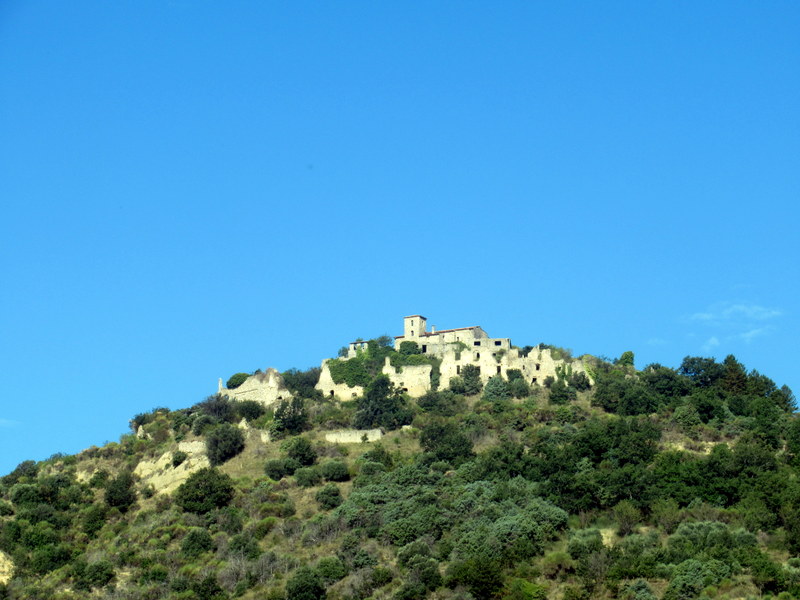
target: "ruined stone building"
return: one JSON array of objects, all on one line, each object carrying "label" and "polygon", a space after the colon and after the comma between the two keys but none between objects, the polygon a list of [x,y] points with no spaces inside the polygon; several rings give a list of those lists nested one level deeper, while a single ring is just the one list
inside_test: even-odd
[{"label": "ruined stone building", "polygon": [[[549,348],[536,347],[526,353],[513,346],[509,338],[491,338],[480,326],[428,331],[426,318],[420,314],[404,317],[403,334],[395,337],[395,349],[399,350],[403,342],[416,342],[422,354],[434,356],[441,360],[440,388],[445,389],[450,379],[461,374],[461,369],[468,364],[478,366],[484,384],[491,376],[500,375],[507,377],[508,369],[518,369],[529,385],[542,385],[545,377],[556,376],[556,368],[566,364],[565,360],[554,359]],[[390,365],[388,359],[382,371],[396,385],[414,397],[419,397],[431,389],[431,365],[404,366],[398,369]],[[364,394],[360,386],[349,387],[346,383],[334,383],[327,364],[331,358],[323,361],[320,380],[316,387],[326,396],[350,399]],[[358,340],[349,344],[347,358],[352,358],[367,348],[367,342]],[[573,373],[587,371],[579,358],[568,362]]]}]

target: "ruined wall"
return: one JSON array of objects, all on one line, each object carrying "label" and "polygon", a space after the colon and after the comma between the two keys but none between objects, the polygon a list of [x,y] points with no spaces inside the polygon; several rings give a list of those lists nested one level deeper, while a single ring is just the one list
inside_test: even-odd
[{"label": "ruined wall", "polygon": [[233,400],[254,400],[268,407],[278,404],[282,400],[292,399],[292,394],[285,386],[281,375],[275,368],[268,368],[265,372],[250,376],[241,386],[231,390],[224,387],[221,378],[218,384],[218,394],[227,396]]},{"label": "ruined wall", "polygon": [[391,365],[387,356],[382,372],[389,377],[393,384],[413,397],[419,397],[423,395],[431,389],[431,379],[432,365],[422,365],[404,366],[399,368],[399,370]]},{"label": "ruined wall", "polygon": [[334,397],[340,400],[350,400],[363,395],[364,389],[360,386],[349,387],[346,383],[337,384],[333,381],[327,364],[330,359],[322,360],[320,378],[315,388],[321,392],[325,398],[330,398]]}]

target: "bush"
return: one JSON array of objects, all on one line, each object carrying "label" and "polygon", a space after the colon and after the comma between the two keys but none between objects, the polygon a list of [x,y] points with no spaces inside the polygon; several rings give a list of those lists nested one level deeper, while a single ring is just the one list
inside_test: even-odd
[{"label": "bush", "polygon": [[2,482],[6,485],[11,486],[23,479],[33,480],[38,475],[39,467],[35,461],[27,460],[18,464],[12,472],[2,478]]},{"label": "bush", "polygon": [[557,379],[550,385],[550,402],[553,404],[557,404],[562,405],[577,399],[577,393],[575,389],[567,386],[567,384],[561,379]]},{"label": "bush", "polygon": [[195,409],[204,414],[211,416],[219,422],[234,422],[237,416],[233,404],[227,396],[221,396],[217,394],[208,397],[203,401],[194,406]]},{"label": "bush", "polygon": [[589,377],[583,372],[575,373],[569,377],[569,385],[574,388],[578,391],[585,391],[591,388]]},{"label": "bush", "polygon": [[239,387],[250,377],[249,373],[239,372],[241,373],[236,373],[229,378],[226,383],[226,389],[235,389]]},{"label": "bush", "polygon": [[318,491],[315,495],[315,499],[323,509],[329,510],[338,507],[343,501],[339,487],[332,483],[329,483]]},{"label": "bush", "polygon": [[481,392],[483,385],[480,376],[480,368],[475,365],[465,365],[461,372],[461,376],[464,386],[464,393],[467,395],[475,395]]},{"label": "bush", "polygon": [[126,512],[136,500],[136,495],[133,486],[134,481],[131,473],[126,471],[108,482],[105,492],[105,501],[111,507],[116,507],[122,512]]},{"label": "bush", "polygon": [[228,549],[231,556],[239,555],[249,560],[255,560],[260,554],[260,549],[256,540],[248,535],[242,534],[238,534],[232,538]]},{"label": "bush", "polygon": [[185,556],[191,558],[195,558],[204,552],[211,551],[214,547],[214,543],[209,531],[203,528],[192,528],[183,539],[181,545],[181,553]]},{"label": "bush", "polygon": [[245,446],[244,434],[238,427],[227,424],[223,424],[212,430],[208,436],[206,441],[207,455],[212,466],[218,466],[242,452]]},{"label": "bush", "polygon": [[185,452],[179,450],[173,453],[172,462],[172,467],[177,467],[183,463],[188,458],[188,454]]},{"label": "bush", "polygon": [[204,514],[214,509],[228,505],[234,495],[234,487],[233,482],[229,476],[220,472],[213,468],[204,468],[192,474],[175,492],[175,501],[184,511]]},{"label": "bush", "polygon": [[322,578],[325,585],[329,585],[344,578],[347,574],[347,569],[343,562],[336,556],[322,557],[316,565],[316,569]]},{"label": "bush", "polygon": [[325,480],[340,482],[349,480],[350,476],[347,466],[344,462],[335,460],[324,462],[320,467],[320,473]]},{"label": "bush", "polygon": [[85,533],[90,536],[94,536],[105,524],[108,511],[106,505],[92,504],[84,510],[82,518],[82,528]]},{"label": "bush", "polygon": [[400,343],[399,350],[400,354],[405,355],[416,355],[421,354],[421,350],[417,342],[411,341],[404,341]]},{"label": "bush", "polygon": [[501,401],[510,399],[511,395],[508,384],[501,376],[497,375],[490,378],[487,382],[483,392],[483,400],[488,401]]},{"label": "bush", "polygon": [[192,433],[198,436],[202,435],[209,428],[219,423],[218,419],[206,414],[200,414],[192,421]]},{"label": "bush", "polygon": [[294,398],[290,401],[285,400],[281,401],[275,412],[272,427],[272,431],[279,435],[285,433],[296,435],[308,428],[309,422],[308,414],[303,401],[301,398]]},{"label": "bush", "polygon": [[284,477],[293,475],[297,469],[301,467],[300,463],[296,460],[292,458],[287,458],[283,459],[275,459],[267,461],[265,465],[265,474],[275,481],[279,481]]},{"label": "bush", "polygon": [[309,567],[300,567],[286,583],[286,596],[287,600],[323,600],[326,596],[325,588],[323,584],[322,578],[319,572]]},{"label": "bush", "polygon": [[317,468],[313,467],[304,467],[296,470],[294,474],[297,484],[303,487],[312,487],[317,485],[321,482],[322,478]]},{"label": "bush", "polygon": [[266,408],[260,403],[253,400],[243,400],[235,403],[235,408],[238,414],[249,422],[254,421],[265,414]]},{"label": "bush", "polygon": [[289,457],[294,459],[299,462],[301,466],[309,466],[315,463],[317,458],[317,453],[309,439],[304,437],[296,437],[284,443],[283,448]]},{"label": "bush", "polygon": [[88,565],[83,561],[76,561],[73,563],[72,574],[77,589],[87,591],[93,588],[105,587],[113,578],[115,574],[114,566],[108,561],[102,560]]}]

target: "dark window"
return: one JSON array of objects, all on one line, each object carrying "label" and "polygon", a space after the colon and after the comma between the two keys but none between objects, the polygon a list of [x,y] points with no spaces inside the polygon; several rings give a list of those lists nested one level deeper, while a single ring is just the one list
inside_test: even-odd
[{"label": "dark window", "polygon": [[427,347],[426,345],[422,345],[422,352],[425,353],[427,352]]},{"label": "dark window", "polygon": [[537,384],[537,379],[538,378],[534,377],[531,382],[533,384]]},{"label": "dark window", "polygon": [[460,365],[457,365],[457,375],[460,374]]},{"label": "dark window", "polygon": [[496,346],[501,346],[502,342],[498,340],[499,341],[495,341],[494,344]]},{"label": "dark window", "polygon": [[501,374],[501,366],[498,365],[497,368],[497,374]]},{"label": "dark window", "polygon": [[539,371],[540,369],[540,364],[537,363],[535,366],[536,370]]},{"label": "dark window", "polygon": [[475,360],[479,360],[480,358],[480,353],[475,353]]},{"label": "dark window", "polygon": [[474,344],[474,346],[480,346],[481,344],[481,342],[479,341],[475,341]]}]

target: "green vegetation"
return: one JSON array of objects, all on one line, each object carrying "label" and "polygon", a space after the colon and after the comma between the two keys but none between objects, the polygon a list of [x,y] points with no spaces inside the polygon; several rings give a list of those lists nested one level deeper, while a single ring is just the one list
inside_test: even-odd
[{"label": "green vegetation", "polygon": [[[729,357],[722,361],[688,356],[677,369],[652,364],[637,372],[631,352],[614,361],[584,358],[591,380],[573,362],[560,368],[546,387],[529,386],[519,370],[482,379],[476,367],[465,364],[448,389],[433,389],[414,401],[381,373],[386,357],[394,368],[437,363],[410,345],[395,353],[384,341],[372,340],[347,369],[365,374],[363,397],[340,402],[315,393],[318,370],[287,371],[283,377],[295,396],[273,408],[212,396],[185,410],[155,409],[130,421],[136,434],[72,457],[58,455],[41,462],[26,461],[0,480],[0,549],[14,562],[14,577],[0,589],[0,598],[124,598],[129,600],[272,599],[397,600],[580,599],[668,600],[800,597],[800,423],[791,391]],[[330,443],[322,430],[354,425],[384,428],[382,442]],[[158,476],[185,477],[166,491],[152,488],[148,468]],[[198,469],[194,448],[200,447],[214,467]],[[235,424],[247,418],[247,433]]]},{"label": "green vegetation", "polygon": [[226,385],[226,389],[235,389],[241,386],[252,374],[240,372],[233,375],[227,380]]}]

